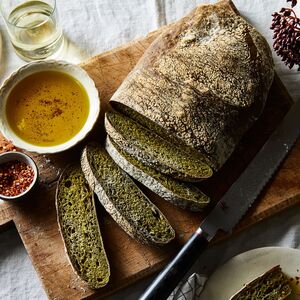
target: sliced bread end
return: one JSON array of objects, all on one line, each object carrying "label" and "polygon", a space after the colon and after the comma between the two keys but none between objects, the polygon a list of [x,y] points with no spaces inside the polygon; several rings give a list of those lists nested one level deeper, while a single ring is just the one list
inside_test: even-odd
[{"label": "sliced bread end", "polygon": [[105,251],[97,218],[93,194],[91,189],[85,179],[84,175],[81,170],[80,165],[69,165],[61,175],[58,184],[56,192],[56,208],[59,227],[64,243],[67,254],[73,268],[80,278],[88,284],[90,288],[97,289],[103,287],[108,283],[110,275],[110,266]]}]

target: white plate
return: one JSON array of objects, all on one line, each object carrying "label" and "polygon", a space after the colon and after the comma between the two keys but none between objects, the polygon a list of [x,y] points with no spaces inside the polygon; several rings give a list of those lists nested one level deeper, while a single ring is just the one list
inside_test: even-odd
[{"label": "white plate", "polygon": [[[200,296],[200,300],[227,300],[244,286],[244,284],[249,282],[270,269],[276,265],[280,265],[284,273],[288,276],[294,278],[297,276],[300,277],[300,250],[290,248],[274,247],[268,247],[264,248],[259,248],[238,255],[232,258],[214,272],[207,282],[203,291]],[[295,295],[288,299],[299,300],[300,296]],[[299,294],[300,288],[300,282],[295,289]]]}]

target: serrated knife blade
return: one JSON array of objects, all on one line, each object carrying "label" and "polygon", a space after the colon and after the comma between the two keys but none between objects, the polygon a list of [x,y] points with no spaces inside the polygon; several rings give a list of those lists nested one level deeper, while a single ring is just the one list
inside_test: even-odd
[{"label": "serrated knife blade", "polygon": [[263,189],[283,160],[287,155],[299,137],[300,133],[300,101],[297,101],[292,107],[276,129],[272,134],[267,141],[237,180],[236,180],[195,232],[172,261],[167,266],[156,278],[139,299],[142,300],[162,300],[167,298],[185,274],[190,268],[211,240],[219,230],[230,232],[247,211],[257,197]]}]

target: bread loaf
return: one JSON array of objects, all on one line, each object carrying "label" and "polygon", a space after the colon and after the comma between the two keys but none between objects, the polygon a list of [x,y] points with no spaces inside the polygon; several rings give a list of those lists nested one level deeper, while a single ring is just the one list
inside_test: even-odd
[{"label": "bread loaf", "polygon": [[59,179],[56,194],[56,205],[59,228],[61,233],[70,262],[76,272],[80,277],[84,281],[92,288],[96,289],[104,286],[108,283],[110,275],[110,269],[104,248],[95,208],[93,193],[85,179],[84,175],[81,170],[80,165],[71,165],[66,168]]},{"label": "bread loaf", "polygon": [[198,156],[189,155],[175,145],[168,142],[150,130],[149,130],[142,126],[132,119],[122,114],[115,112],[106,112],[105,117],[105,127],[108,134],[120,147],[144,164],[157,170],[157,171],[185,181],[198,181],[211,176],[212,174],[212,170],[204,160],[204,159]]},{"label": "bread loaf", "polygon": [[210,198],[203,193],[195,186],[193,184],[179,181],[169,176],[160,173],[151,168],[144,165],[121,149],[108,137],[106,139],[105,147],[107,151],[117,164],[128,174],[135,179],[166,200],[182,208],[191,210],[192,211],[200,211],[210,202]]},{"label": "bread loaf", "polygon": [[198,151],[209,159],[210,163],[215,169],[219,169],[229,157],[245,132],[249,129],[261,114],[273,79],[274,72],[271,51],[265,39],[249,24],[234,12],[228,1],[221,1],[213,5],[202,5],[198,7],[185,17],[171,25],[157,38],[145,53],[137,65],[120,86],[111,99],[111,103],[114,108],[122,112],[166,138],[181,145],[182,149],[193,149]]},{"label": "bread loaf", "polygon": [[87,180],[94,191],[97,195],[100,202],[116,222],[131,236],[142,242],[159,245],[169,243],[175,236],[175,232],[165,217],[155,205],[151,203],[144,193],[138,187],[128,175],[118,166],[104,149],[99,145],[95,143],[90,143],[84,149],[81,159],[81,166]]}]

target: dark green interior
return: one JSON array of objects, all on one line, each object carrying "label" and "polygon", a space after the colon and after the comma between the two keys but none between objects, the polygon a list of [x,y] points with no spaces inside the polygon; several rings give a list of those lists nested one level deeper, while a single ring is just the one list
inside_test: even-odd
[{"label": "dark green interior", "polygon": [[[134,147],[138,150],[137,156],[146,157],[143,161],[145,165],[149,160],[149,166],[174,177],[190,181],[194,180],[196,181],[203,178],[209,178],[212,174],[212,170],[204,160],[185,152],[181,148],[174,144],[170,144],[166,139],[162,138],[150,130],[142,126],[129,117],[116,112],[107,112],[106,117],[108,121],[118,133],[120,133],[126,142],[127,148]],[[118,140],[114,139],[116,143],[120,144]]]},{"label": "dark green interior", "polygon": [[174,238],[174,231],[164,216],[160,212],[148,199],[127,174],[118,166],[101,146],[96,144],[90,144],[87,148],[87,156],[94,175],[117,212],[119,212],[126,221],[134,228],[134,232],[140,233],[142,235],[141,239],[149,239],[157,243],[165,243]]},{"label": "dark green interior", "polygon": [[210,202],[210,198],[203,193],[193,184],[177,180],[169,176],[163,174],[147,166],[140,162],[132,156],[122,149],[110,138],[110,141],[120,155],[124,158],[131,164],[153,178],[160,183],[167,189],[179,198],[181,198],[183,202],[174,203],[184,208],[188,208],[192,210],[200,210],[204,207]]},{"label": "dark green interior", "polygon": [[79,165],[74,165],[68,167],[64,172],[59,182],[57,194],[57,205],[59,220],[61,227],[61,232],[63,236],[71,263],[82,279],[88,283],[91,288],[99,288],[107,284],[109,280],[110,272],[109,267],[100,233],[93,197],[93,193],[87,183]]}]

